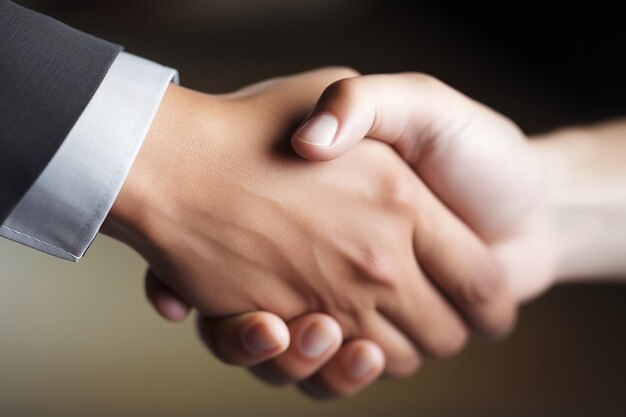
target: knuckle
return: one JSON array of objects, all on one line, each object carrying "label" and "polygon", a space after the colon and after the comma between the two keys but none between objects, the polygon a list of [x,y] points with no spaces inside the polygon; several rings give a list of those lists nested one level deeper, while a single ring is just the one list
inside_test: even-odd
[{"label": "knuckle", "polygon": [[475,263],[472,269],[470,276],[458,283],[458,295],[460,303],[467,307],[473,307],[483,305],[498,299],[505,288],[504,272],[498,263],[490,255],[486,253],[481,256],[477,253],[475,259],[482,259]]},{"label": "knuckle", "polygon": [[433,75],[425,73],[409,73],[408,76],[420,90],[433,94],[433,95],[441,98],[445,98],[449,106],[453,103],[459,103],[459,100],[468,100],[465,96],[455,89]]},{"label": "knuckle", "polygon": [[445,86],[443,82],[431,74],[419,72],[408,73],[408,77],[416,83],[422,86],[427,87],[437,88]]},{"label": "knuckle", "polygon": [[483,305],[495,299],[503,286],[503,279],[499,276],[482,275],[462,284],[460,292],[463,303],[469,306]]},{"label": "knuckle", "polygon": [[405,212],[413,212],[416,208],[416,187],[413,181],[402,173],[393,172],[386,175],[382,180],[380,186],[380,195],[382,202],[385,207],[396,211]]},{"label": "knuckle", "polygon": [[339,80],[349,78],[357,77],[361,75],[360,72],[355,69],[348,66],[330,66],[322,69],[327,72],[332,79]]},{"label": "knuckle", "polygon": [[322,100],[336,100],[340,99],[350,101],[357,100],[358,98],[357,78],[344,77],[334,81],[327,87],[322,95]]},{"label": "knuckle", "polygon": [[395,270],[393,257],[384,250],[376,246],[367,246],[360,251],[359,257],[357,260],[357,267],[361,272],[365,276],[373,281],[385,284],[391,287],[396,287],[398,281],[398,277]]}]

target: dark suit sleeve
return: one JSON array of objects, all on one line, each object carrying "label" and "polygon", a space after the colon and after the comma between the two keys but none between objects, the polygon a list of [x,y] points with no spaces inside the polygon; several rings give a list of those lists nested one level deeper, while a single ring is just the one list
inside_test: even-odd
[{"label": "dark suit sleeve", "polygon": [[6,219],[52,158],[96,91],[121,48],[71,28],[55,20],[17,5],[7,0],[0,0],[0,225]]}]

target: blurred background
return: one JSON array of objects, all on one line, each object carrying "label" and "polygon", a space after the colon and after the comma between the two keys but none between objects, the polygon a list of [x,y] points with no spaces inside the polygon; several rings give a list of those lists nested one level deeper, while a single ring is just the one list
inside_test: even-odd
[{"label": "blurred background", "polygon": [[[509,339],[496,345],[475,340],[465,352],[453,360],[427,364],[417,375],[404,381],[382,381],[354,398],[324,403],[313,402],[292,389],[263,386],[244,371],[218,363],[198,342],[191,319],[182,325],[167,324],[150,309],[142,294],[143,261],[126,247],[100,236],[79,265],[63,262],[0,239],[0,414],[4,416],[311,416],[590,416],[626,416],[626,285],[575,286],[559,288],[522,309],[519,327]],[[378,0],[151,0],[51,1],[17,1],[92,34],[123,45],[128,51],[179,69],[183,85],[208,92],[226,92],[261,79],[327,65],[350,65],[364,72],[426,71],[514,119],[529,133],[626,114],[624,48],[626,39],[623,17],[596,1],[555,11],[531,2],[505,2],[501,4]]]}]

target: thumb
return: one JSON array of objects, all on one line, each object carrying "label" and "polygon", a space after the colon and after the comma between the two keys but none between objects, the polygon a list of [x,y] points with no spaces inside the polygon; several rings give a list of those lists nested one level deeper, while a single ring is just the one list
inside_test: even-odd
[{"label": "thumb", "polygon": [[309,160],[322,161],[334,159],[346,152],[364,138],[371,138],[393,145],[406,160],[424,148],[425,142],[466,123],[471,116],[471,105],[472,101],[432,77],[422,74],[395,74],[393,75],[373,75],[339,80],[326,88],[312,112],[301,125],[292,138],[292,146],[299,155]]},{"label": "thumb", "polygon": [[521,130],[507,118],[467,97],[433,77],[423,74],[405,73],[389,75],[371,75],[337,81],[325,90],[313,111],[292,137],[292,146],[299,155],[309,160],[324,161],[339,157],[364,138],[374,139],[391,145],[441,201],[483,238],[493,242],[527,213],[527,207],[534,202],[534,194],[537,189],[538,169]]}]

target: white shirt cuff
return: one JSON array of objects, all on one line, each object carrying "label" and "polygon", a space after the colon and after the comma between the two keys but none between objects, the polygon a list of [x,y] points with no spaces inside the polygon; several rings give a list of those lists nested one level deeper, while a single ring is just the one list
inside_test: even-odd
[{"label": "white shirt cuff", "polygon": [[0,235],[47,253],[67,260],[78,261],[83,256],[98,232],[125,180],[148,131],[169,83],[178,81],[178,75],[175,70],[123,52],[118,55],[92,99],[49,164],[0,228]]}]

